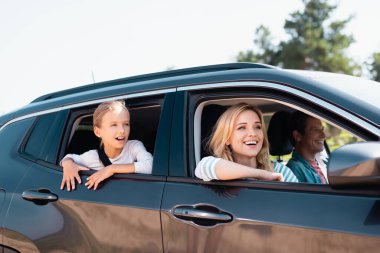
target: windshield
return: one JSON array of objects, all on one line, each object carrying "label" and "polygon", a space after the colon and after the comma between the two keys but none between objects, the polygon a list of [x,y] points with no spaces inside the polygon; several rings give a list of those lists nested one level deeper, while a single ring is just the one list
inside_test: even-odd
[{"label": "windshield", "polygon": [[355,97],[359,100],[365,101],[380,109],[380,101],[379,97],[380,93],[380,83],[375,81],[370,80],[363,78],[351,76],[343,74],[339,74],[324,72],[316,71],[294,70],[286,70],[312,79],[319,82],[335,87],[343,92],[347,93]]}]

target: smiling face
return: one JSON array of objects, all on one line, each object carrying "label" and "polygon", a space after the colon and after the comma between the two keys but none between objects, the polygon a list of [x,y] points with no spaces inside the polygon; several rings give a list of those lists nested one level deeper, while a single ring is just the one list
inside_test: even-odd
[{"label": "smiling face", "polygon": [[245,110],[239,114],[234,124],[231,135],[226,144],[229,145],[232,151],[232,155],[235,162],[256,168],[257,164],[256,157],[262,148],[263,144],[264,136],[263,131],[262,124],[259,117],[255,111],[249,110]]},{"label": "smiling face", "polygon": [[128,139],[130,131],[130,116],[128,111],[125,108],[119,107],[105,113],[101,119],[100,125],[94,127],[94,131],[95,135],[99,137],[102,141],[104,145],[104,149],[107,155],[111,158],[113,158],[119,155]]},{"label": "smiling face", "polygon": [[307,117],[306,123],[303,135],[296,131],[295,139],[297,143],[296,146],[296,150],[307,160],[314,160],[317,153],[323,151],[324,147],[324,142],[326,137],[322,123],[319,119],[311,117]]}]

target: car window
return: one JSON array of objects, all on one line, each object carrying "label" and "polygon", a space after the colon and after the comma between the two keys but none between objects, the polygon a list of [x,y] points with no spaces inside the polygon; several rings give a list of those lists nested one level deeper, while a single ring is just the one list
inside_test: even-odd
[{"label": "car window", "polygon": [[289,98],[283,99],[273,99],[268,93],[264,96],[258,95],[259,96],[233,95],[232,91],[230,96],[223,92],[219,97],[214,93],[209,99],[205,99],[204,96],[199,96],[200,100],[198,104],[195,102],[193,127],[194,163],[192,169],[204,157],[210,154],[207,144],[208,141],[218,118],[229,106],[242,102],[251,104],[257,107],[263,112],[265,125],[267,131],[272,127],[276,137],[268,138],[270,143],[270,157],[272,161],[277,160],[285,165],[291,157],[293,147],[288,137],[287,143],[277,135],[284,130],[285,127],[283,122],[272,122],[273,116],[278,113],[285,113],[290,114],[296,110],[301,110],[305,113],[321,120],[326,134],[325,150],[319,154],[317,160],[322,161],[326,164],[330,153],[340,147],[349,143],[365,141],[366,134],[357,128],[354,132],[345,121],[344,118],[340,121],[337,115],[329,114],[322,110],[320,112],[317,107],[301,106],[299,101],[292,103]]},{"label": "car window", "polygon": [[61,141],[61,137],[65,126],[64,122],[65,122],[69,111],[64,111],[56,112],[42,115],[37,117],[31,130],[28,136],[23,149],[23,153],[28,155],[35,159],[45,161],[49,163],[55,164],[57,161],[57,157],[59,150],[59,145]]},{"label": "car window", "polygon": [[[163,98],[162,96],[158,97],[130,99],[125,101],[130,113],[131,121],[131,128],[128,140],[138,140],[142,142],[147,150],[149,152],[154,156],[155,141],[160,120]],[[94,135],[93,128],[92,115],[98,104],[89,107],[77,108],[71,112],[70,118],[62,145],[62,151],[60,157],[62,158],[67,154],[77,154],[79,155],[90,150],[97,149],[100,145],[100,139]]]}]

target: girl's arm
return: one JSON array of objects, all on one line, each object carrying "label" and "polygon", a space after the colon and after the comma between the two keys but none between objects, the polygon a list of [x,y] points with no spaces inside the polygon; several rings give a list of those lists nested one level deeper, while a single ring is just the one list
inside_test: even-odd
[{"label": "girl's arm", "polygon": [[102,169],[88,177],[85,185],[90,189],[93,187],[95,191],[98,187],[99,183],[117,173],[134,173],[151,174],[152,172],[153,156],[148,152],[147,152],[142,142],[135,140],[127,142],[127,146],[126,153],[127,157],[132,157],[135,162],[130,164],[113,164]]},{"label": "girl's arm", "polygon": [[198,164],[195,171],[196,176],[201,179],[205,181],[209,181],[214,179],[219,180],[227,180],[247,178],[251,178],[264,180],[279,181],[284,181],[282,174],[249,167],[233,162],[219,158],[210,156],[202,159]]},{"label": "girl's arm", "polygon": [[135,173],[135,167],[134,163],[130,164],[112,164],[98,171],[87,178],[87,182],[84,184],[86,185],[88,189],[94,188],[94,190],[96,190],[99,184],[99,183],[117,173]]},{"label": "girl's arm", "polygon": [[61,165],[63,168],[63,176],[60,189],[64,189],[65,185],[66,185],[68,191],[73,190],[75,190],[75,178],[80,185],[81,183],[81,179],[79,175],[79,171],[84,170],[89,170],[89,169],[76,163],[70,158],[65,158],[61,161]]}]

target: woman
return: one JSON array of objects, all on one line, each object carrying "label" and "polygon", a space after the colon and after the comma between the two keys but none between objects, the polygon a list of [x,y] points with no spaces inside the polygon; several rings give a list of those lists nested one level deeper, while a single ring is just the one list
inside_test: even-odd
[{"label": "woman", "polygon": [[205,181],[216,180],[226,180],[248,178],[267,180],[291,182],[299,182],[291,170],[282,164],[277,162],[272,163],[269,159],[269,147],[262,114],[260,110],[253,106],[245,103],[241,103],[231,107],[224,112],[218,120],[212,136],[208,144],[210,151],[213,155],[203,158],[198,164],[195,171],[195,175],[199,178]]}]

